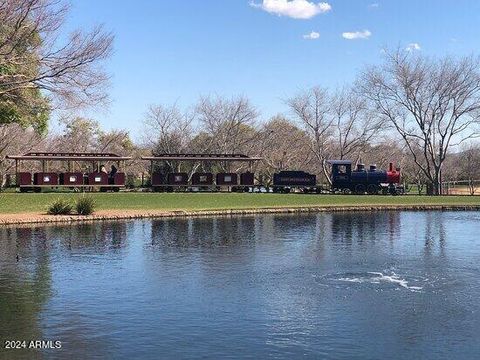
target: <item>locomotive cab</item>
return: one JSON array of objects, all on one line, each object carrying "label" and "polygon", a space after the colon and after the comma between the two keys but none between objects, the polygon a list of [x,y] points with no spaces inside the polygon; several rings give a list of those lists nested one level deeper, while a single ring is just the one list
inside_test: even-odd
[{"label": "locomotive cab", "polygon": [[351,185],[352,167],[352,161],[348,160],[331,160],[327,162],[332,166],[332,172],[331,176],[332,184],[332,188],[337,189],[350,189]]}]

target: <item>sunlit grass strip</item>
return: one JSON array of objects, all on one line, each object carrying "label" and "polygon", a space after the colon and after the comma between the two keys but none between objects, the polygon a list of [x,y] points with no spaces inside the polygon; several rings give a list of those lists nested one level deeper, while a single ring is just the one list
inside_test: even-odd
[{"label": "sunlit grass strip", "polygon": [[[211,210],[236,209],[277,208],[328,206],[357,206],[408,205],[480,205],[480,196],[444,196],[440,197],[418,196],[366,196],[344,195],[323,195],[283,194],[246,194],[224,193],[170,193],[166,194],[150,193],[94,193],[89,195],[95,200],[96,210]],[[5,193],[0,195],[0,213],[8,214],[21,213],[46,213],[49,204],[59,198],[74,202],[81,195],[75,194],[44,193],[40,194],[11,194]]]}]

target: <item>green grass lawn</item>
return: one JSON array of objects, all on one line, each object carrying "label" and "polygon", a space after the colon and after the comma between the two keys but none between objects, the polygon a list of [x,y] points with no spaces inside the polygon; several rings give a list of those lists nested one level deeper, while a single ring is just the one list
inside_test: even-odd
[{"label": "green grass lawn", "polygon": [[[343,205],[348,206],[389,205],[430,205],[434,204],[441,205],[480,205],[480,196],[445,196],[439,197],[417,196],[366,196],[344,195],[264,194],[211,193],[93,193],[87,195],[95,198],[96,208],[100,210],[115,209],[154,210],[170,210],[233,209],[271,207],[327,206]],[[38,194],[30,193],[23,194],[17,193],[0,193],[0,213],[12,213],[45,212],[49,204],[59,198],[74,199],[83,195],[68,193],[42,193]]]}]

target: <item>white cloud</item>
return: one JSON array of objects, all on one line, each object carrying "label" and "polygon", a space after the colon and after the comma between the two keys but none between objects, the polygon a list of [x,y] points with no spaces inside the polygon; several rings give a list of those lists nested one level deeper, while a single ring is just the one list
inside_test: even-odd
[{"label": "white cloud", "polygon": [[320,36],[321,35],[317,32],[313,31],[309,34],[307,34],[303,35],[303,38],[306,39],[311,40],[315,40],[319,38]]},{"label": "white cloud", "polygon": [[331,10],[332,8],[330,4],[325,2],[320,2],[316,3],[312,1],[304,0],[263,0],[262,3],[255,3],[253,0],[250,5],[257,8],[260,8],[269,13],[278,15],[279,16],[285,16],[297,19],[309,19],[319,14],[325,13]]},{"label": "white cloud", "polygon": [[412,52],[410,51],[416,51],[421,50],[421,48],[419,44],[417,43],[411,43],[406,47],[406,51]]},{"label": "white cloud", "polygon": [[378,8],[380,6],[379,3],[372,3],[367,7],[372,8]]},{"label": "white cloud", "polygon": [[344,32],[342,33],[342,37],[348,40],[363,39],[367,39],[373,34],[368,30],[362,30],[364,31],[348,32]]}]

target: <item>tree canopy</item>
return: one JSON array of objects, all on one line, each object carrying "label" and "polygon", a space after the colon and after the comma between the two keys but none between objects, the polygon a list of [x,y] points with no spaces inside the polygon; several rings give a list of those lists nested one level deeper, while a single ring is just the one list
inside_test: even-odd
[{"label": "tree canopy", "polygon": [[16,123],[24,127],[32,126],[35,130],[42,132],[46,130],[50,113],[54,109],[76,109],[101,103],[107,99],[106,88],[108,77],[100,65],[101,61],[107,58],[111,53],[113,37],[100,26],[87,33],[76,31],[66,37],[60,32],[69,7],[62,0],[0,0],[0,125]]}]

